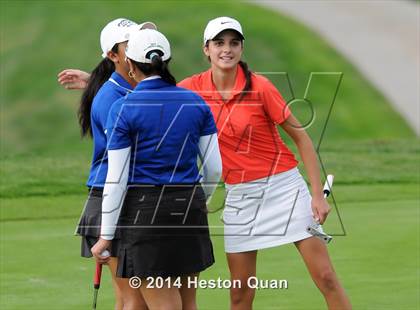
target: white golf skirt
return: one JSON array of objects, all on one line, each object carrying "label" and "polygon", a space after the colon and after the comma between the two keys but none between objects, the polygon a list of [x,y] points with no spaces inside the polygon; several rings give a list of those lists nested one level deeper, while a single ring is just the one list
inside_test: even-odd
[{"label": "white golf skirt", "polygon": [[224,224],[225,253],[234,253],[250,251],[282,245],[305,239],[312,236],[305,230],[309,225],[314,224],[313,214],[311,207],[311,196],[306,183],[297,168],[268,177],[250,182],[230,185],[226,184],[227,192],[225,206],[222,217]]}]

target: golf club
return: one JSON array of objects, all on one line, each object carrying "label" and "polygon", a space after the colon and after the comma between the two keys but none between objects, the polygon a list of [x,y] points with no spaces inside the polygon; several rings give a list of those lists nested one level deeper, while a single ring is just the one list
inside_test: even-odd
[{"label": "golf club", "polygon": [[[318,238],[324,242],[326,244],[330,243],[332,239],[332,237],[324,232],[320,223],[316,223],[307,227],[307,231],[312,235]],[[325,198],[329,197],[331,190],[334,178],[334,176],[332,175],[328,175],[323,189],[324,197]]]},{"label": "golf club", "polygon": [[[94,288],[93,307],[92,305],[93,310],[96,310],[97,300],[98,292],[100,287],[102,271],[102,267],[103,265],[97,262],[96,261],[96,266],[93,283],[94,284]],[[110,256],[110,252],[106,250],[103,252],[102,252],[101,256]]]}]

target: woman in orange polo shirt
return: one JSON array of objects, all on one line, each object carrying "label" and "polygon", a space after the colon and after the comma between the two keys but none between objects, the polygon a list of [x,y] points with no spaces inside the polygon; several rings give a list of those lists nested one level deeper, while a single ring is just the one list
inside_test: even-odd
[{"label": "woman in orange polo shirt", "polygon": [[[315,283],[323,294],[330,309],[350,309],[351,305],[335,273],[324,243],[307,232],[306,228],[317,221],[322,224],[330,211],[330,207],[324,198],[317,158],[312,142],[307,134],[288,108],[282,96],[269,80],[262,76],[252,73],[241,59],[244,38],[241,26],[238,21],[228,17],[220,17],[210,21],[204,32],[204,52],[212,65],[209,70],[183,80],[179,86],[198,92],[211,107],[218,129],[219,143],[223,164],[223,176],[227,191],[226,203],[223,215],[225,227],[225,248],[232,279],[239,279],[242,283],[241,288],[231,288],[231,309],[251,309],[255,291],[248,283],[248,279],[256,275],[257,250],[294,242],[299,251]],[[291,137],[296,144],[304,164],[312,188],[312,197],[305,182],[297,168],[297,161],[292,153],[283,142],[276,128],[277,123]]]}]

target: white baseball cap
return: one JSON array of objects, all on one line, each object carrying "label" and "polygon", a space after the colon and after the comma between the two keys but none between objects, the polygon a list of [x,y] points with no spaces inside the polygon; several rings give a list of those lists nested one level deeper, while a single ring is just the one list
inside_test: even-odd
[{"label": "white baseball cap", "polygon": [[209,21],[205,29],[204,34],[204,44],[205,44],[210,40],[214,39],[219,33],[225,30],[233,30],[237,31],[241,36],[243,40],[245,38],[244,37],[241,25],[238,21],[232,18],[228,17],[219,17]]},{"label": "white baseball cap", "polygon": [[129,39],[126,50],[126,56],[131,59],[137,62],[144,63],[152,63],[151,57],[155,51],[164,61],[168,60],[171,56],[170,43],[164,35],[158,31],[153,29],[145,29],[138,31],[132,32]]},{"label": "white baseball cap", "polygon": [[102,56],[103,58],[107,57],[107,53],[112,49],[115,44],[123,42],[129,40],[130,32],[139,29],[157,29],[156,25],[151,22],[146,22],[139,25],[132,21],[125,18],[119,18],[110,22],[102,29],[100,37],[100,41],[102,52]]}]

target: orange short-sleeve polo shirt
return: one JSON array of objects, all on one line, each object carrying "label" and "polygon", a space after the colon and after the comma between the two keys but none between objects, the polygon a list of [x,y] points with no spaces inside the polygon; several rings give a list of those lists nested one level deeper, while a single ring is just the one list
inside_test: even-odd
[{"label": "orange short-sleeve polo shirt", "polygon": [[293,154],[282,140],[275,125],[284,122],[291,113],[284,99],[272,83],[265,77],[252,73],[252,89],[241,99],[241,92],[247,82],[243,69],[238,65],[236,82],[230,97],[224,101],[213,84],[211,70],[186,78],[177,85],[191,90],[201,95],[211,108],[218,130],[219,144],[222,157],[224,182],[228,184],[235,184],[253,181],[286,171],[296,167],[298,163]]}]

